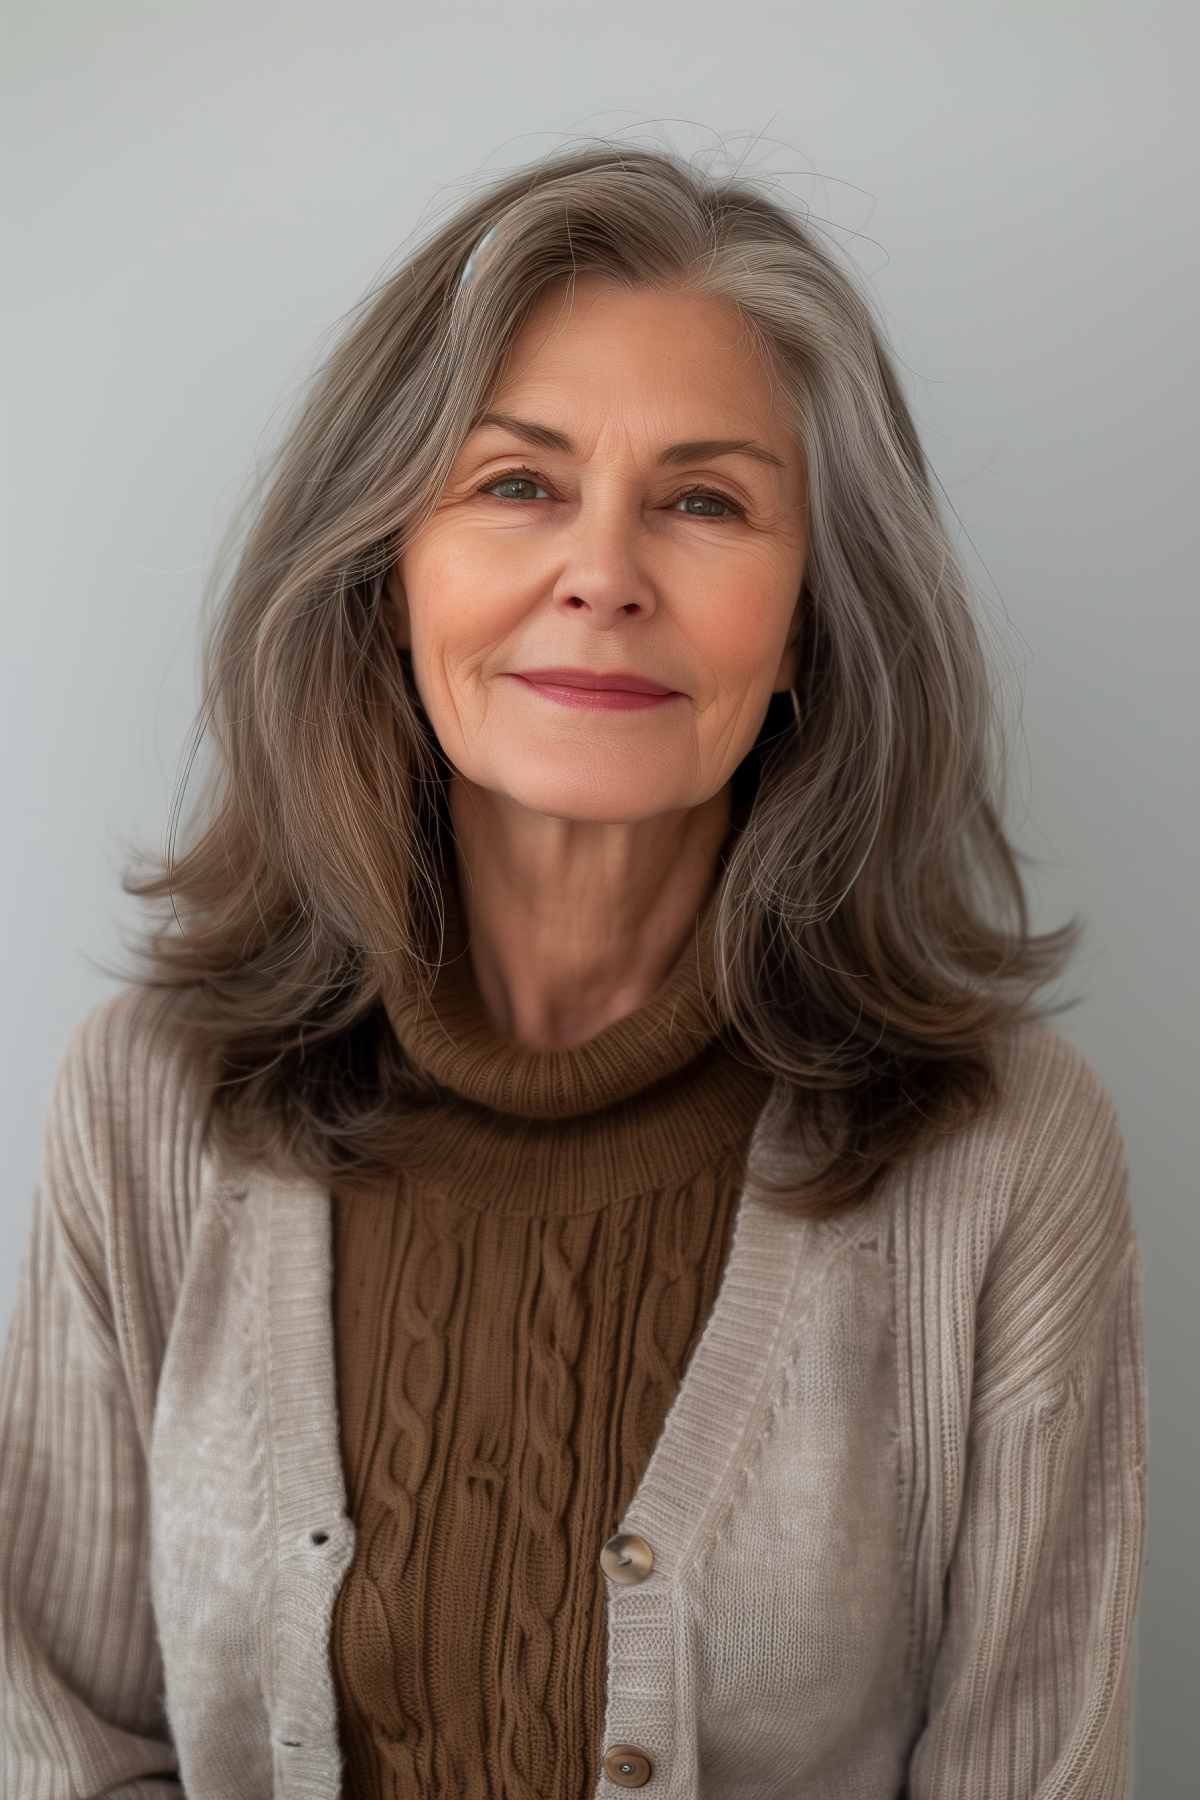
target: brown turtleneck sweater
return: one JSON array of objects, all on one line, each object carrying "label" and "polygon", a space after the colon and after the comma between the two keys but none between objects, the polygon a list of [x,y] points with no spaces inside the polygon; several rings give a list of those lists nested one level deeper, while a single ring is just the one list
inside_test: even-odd
[{"label": "brown turtleneck sweater", "polygon": [[392,996],[386,1010],[406,1050],[444,1089],[444,1102],[414,1116],[414,1141],[394,1179],[369,1197],[334,1194],[334,1304],[341,1447],[357,1549],[336,1601],[331,1645],[347,1800],[589,1800],[598,1779],[607,1695],[606,1580],[598,1557],[633,1496],[706,1320],[722,1274],[749,1140],[771,1080],[732,1055],[702,1008],[701,985],[712,966],[713,898],[669,976],[646,1004],[576,1047],[538,1050],[499,1035],[475,983],[456,880],[446,882],[447,938],[431,1010]]}]

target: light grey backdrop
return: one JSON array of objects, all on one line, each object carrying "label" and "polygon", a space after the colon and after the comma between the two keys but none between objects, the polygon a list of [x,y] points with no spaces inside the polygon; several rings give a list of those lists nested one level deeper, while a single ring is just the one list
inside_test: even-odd
[{"label": "light grey backdrop", "polygon": [[6,355],[8,567],[3,616],[4,1208],[0,1224],[0,1329],[8,1324],[50,1085],[70,1027],[112,987],[84,958],[113,958],[138,912],[119,892],[120,838],[162,843],[197,696],[197,615],[202,580],[230,509],[346,310],[417,229],[486,177],[589,133],[621,134],[767,173],[829,228],[885,310],[906,385],[1010,688],[1015,760],[1009,830],[1047,865],[1031,877],[1040,929],[1083,907],[1092,937],[1065,990],[1089,996],[1057,1025],[1085,1051],[1117,1097],[1145,1257],[1151,1413],[1151,1521],[1134,1757],[1143,1800],[1192,1794],[1200,1756],[1196,1701],[1198,1461],[1196,966],[1197,377],[1196,30],[1189,6],[1066,0],[691,4],[452,4],[222,0],[157,9],[128,0],[9,9],[4,104],[10,128]]}]

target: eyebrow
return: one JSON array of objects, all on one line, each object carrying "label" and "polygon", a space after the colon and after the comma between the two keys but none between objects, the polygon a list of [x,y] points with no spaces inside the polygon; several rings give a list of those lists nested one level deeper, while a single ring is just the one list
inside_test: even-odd
[{"label": "eyebrow", "polygon": [[[657,459],[659,465],[676,465],[733,454],[745,455],[782,470],[786,468],[783,459],[753,439],[702,438],[677,442],[662,450]],[[497,426],[540,447],[575,454],[576,446],[566,434],[545,424],[524,420],[503,412],[487,412],[478,420],[474,429],[478,430],[487,425]]]}]

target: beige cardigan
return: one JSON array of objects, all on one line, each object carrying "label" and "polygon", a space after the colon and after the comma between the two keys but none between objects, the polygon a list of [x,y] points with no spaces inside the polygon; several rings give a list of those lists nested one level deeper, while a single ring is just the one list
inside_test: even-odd
[{"label": "beige cardigan", "polygon": [[[634,1784],[668,1800],[1125,1800],[1146,1525],[1146,1411],[1140,1258],[1114,1101],[1084,1057],[1046,1023],[1007,1039],[1002,1105],[889,1179],[865,1211],[821,1224],[788,1220],[760,1202],[748,1177],[718,1297],[621,1530],[644,1541],[653,1562],[628,1582],[605,1551],[609,1651],[605,1749],[592,1793],[603,1800]],[[186,1795],[192,1800],[335,1800],[342,1774],[328,1648],[333,1602],[354,1546],[339,1458],[332,1340],[330,1195],[314,1182],[215,1167],[171,1031],[169,998],[124,989],[78,1024],[60,1067],[0,1386],[0,1789],[7,1800]],[[755,1131],[749,1167],[772,1155],[770,1101]]]}]

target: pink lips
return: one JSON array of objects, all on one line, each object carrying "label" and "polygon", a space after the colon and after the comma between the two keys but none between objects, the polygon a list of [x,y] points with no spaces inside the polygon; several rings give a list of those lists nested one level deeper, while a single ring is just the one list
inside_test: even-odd
[{"label": "pink lips", "polygon": [[596,672],[581,668],[559,667],[541,667],[521,672],[521,677],[538,685],[552,685],[606,691],[615,690],[666,697],[675,691],[670,688],[631,671]]},{"label": "pink lips", "polygon": [[641,710],[661,706],[680,696],[672,691],[637,691],[616,687],[580,686],[534,678],[527,675],[513,676],[540,695],[561,705],[592,710]]}]

